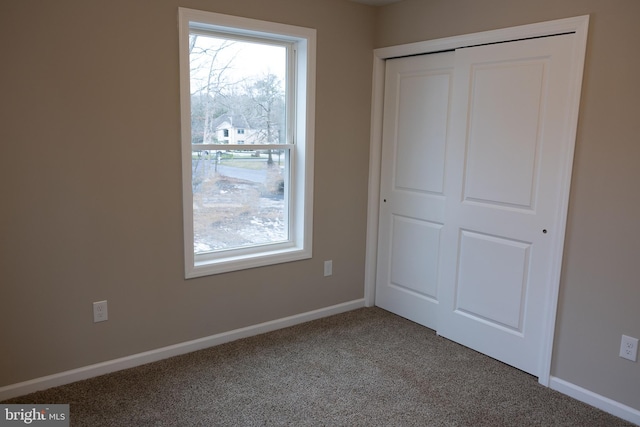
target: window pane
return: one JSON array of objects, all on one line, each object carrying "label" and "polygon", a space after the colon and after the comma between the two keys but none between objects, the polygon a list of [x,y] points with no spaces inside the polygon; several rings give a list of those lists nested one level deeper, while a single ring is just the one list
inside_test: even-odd
[{"label": "window pane", "polygon": [[251,246],[285,242],[289,240],[288,214],[288,166],[289,154],[288,150],[202,151],[193,151],[192,158],[193,213],[194,229],[194,254],[200,254]]},{"label": "window pane", "polygon": [[286,45],[272,44],[194,33],[190,34],[190,82],[192,121],[192,144],[238,144],[238,134],[245,144],[273,144],[286,143],[286,89],[287,49]]},{"label": "window pane", "polygon": [[200,254],[289,241],[289,234],[285,192],[285,170],[289,169],[284,150],[203,151],[196,148],[198,144],[230,144],[241,145],[275,144],[286,143],[286,92],[287,46],[278,44],[267,44],[262,41],[218,36],[194,32],[190,36],[190,77],[193,157],[192,155],[192,176],[194,231],[194,254]]}]

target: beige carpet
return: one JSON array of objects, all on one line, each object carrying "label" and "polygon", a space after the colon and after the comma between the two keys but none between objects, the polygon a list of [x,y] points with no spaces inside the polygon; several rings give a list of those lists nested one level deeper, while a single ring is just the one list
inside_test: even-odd
[{"label": "beige carpet", "polygon": [[540,385],[529,375],[435,335],[433,331],[377,308],[366,308],[181,356],[13,399],[4,403],[70,403],[72,426],[475,426],[633,426],[626,422]]}]

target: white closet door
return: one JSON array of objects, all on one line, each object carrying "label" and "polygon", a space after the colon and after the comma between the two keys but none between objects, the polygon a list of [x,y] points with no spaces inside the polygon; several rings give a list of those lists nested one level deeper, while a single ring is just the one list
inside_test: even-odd
[{"label": "white closet door", "polygon": [[461,49],[456,51],[450,137],[447,143],[444,211],[439,294],[438,329],[439,334],[532,374],[539,375],[546,311],[550,309],[551,269],[555,256],[552,252],[562,217],[561,183],[564,172],[570,163],[569,95],[572,42],[573,34]]},{"label": "white closet door", "polygon": [[444,216],[445,190],[445,158],[450,96],[452,81],[453,52],[388,60],[386,67],[379,231],[379,244],[376,283],[376,305],[426,326],[435,329],[437,324],[439,257]]}]

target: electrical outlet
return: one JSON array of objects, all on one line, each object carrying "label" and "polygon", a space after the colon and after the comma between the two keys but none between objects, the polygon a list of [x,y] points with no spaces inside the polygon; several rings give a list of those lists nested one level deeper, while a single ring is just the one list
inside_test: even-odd
[{"label": "electrical outlet", "polygon": [[93,305],[93,309],[94,323],[100,322],[108,320],[108,313],[107,302],[105,299],[104,301],[94,302]]},{"label": "electrical outlet", "polygon": [[324,275],[325,277],[333,275],[332,274],[332,260],[328,260],[324,262]]},{"label": "electrical outlet", "polygon": [[622,335],[620,351],[620,357],[630,360],[634,362],[637,360],[638,345],[639,339],[635,338],[624,335]]}]

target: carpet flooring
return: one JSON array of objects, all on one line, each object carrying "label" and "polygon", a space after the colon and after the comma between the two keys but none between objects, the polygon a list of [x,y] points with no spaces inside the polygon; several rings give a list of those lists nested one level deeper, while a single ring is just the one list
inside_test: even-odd
[{"label": "carpet flooring", "polygon": [[2,403],[70,403],[72,426],[471,426],[580,426],[626,427],[632,424],[540,385],[534,377],[438,336],[431,330],[377,308],[364,308],[184,355],[11,399]]}]

